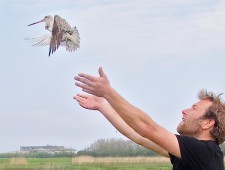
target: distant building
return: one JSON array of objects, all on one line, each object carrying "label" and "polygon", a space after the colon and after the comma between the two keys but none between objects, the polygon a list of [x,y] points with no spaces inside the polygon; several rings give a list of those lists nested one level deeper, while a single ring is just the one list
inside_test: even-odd
[{"label": "distant building", "polygon": [[65,154],[65,152],[70,153],[75,153],[76,155],[77,151],[74,149],[70,148],[66,148],[63,146],[55,146],[47,145],[45,146],[21,146],[20,149],[21,152],[29,152],[27,153],[31,152],[44,153],[42,152],[49,153],[60,153],[64,152]]}]

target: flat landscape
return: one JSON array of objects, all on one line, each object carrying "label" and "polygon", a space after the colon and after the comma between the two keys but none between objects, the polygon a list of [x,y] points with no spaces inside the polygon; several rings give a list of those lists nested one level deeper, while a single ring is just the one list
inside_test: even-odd
[{"label": "flat landscape", "polygon": [[0,170],[40,170],[38,169],[45,170],[107,170],[162,170],[171,170],[172,167],[168,159],[159,157],[127,157],[119,158],[121,157],[111,158],[108,157],[104,158],[100,158],[88,157],[84,157],[66,158],[4,158],[0,159]]}]

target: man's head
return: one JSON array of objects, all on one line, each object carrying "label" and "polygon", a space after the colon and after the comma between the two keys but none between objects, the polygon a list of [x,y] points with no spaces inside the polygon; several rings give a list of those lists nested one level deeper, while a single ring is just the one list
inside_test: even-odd
[{"label": "man's head", "polygon": [[198,97],[200,101],[194,104],[191,108],[183,110],[182,112],[183,116],[181,121],[177,128],[178,133],[189,136],[198,137],[202,135],[202,134],[209,133],[210,136],[220,144],[224,142],[225,140],[225,103],[221,100],[220,95],[217,95],[211,92],[207,92],[206,90],[201,90],[198,95]]}]

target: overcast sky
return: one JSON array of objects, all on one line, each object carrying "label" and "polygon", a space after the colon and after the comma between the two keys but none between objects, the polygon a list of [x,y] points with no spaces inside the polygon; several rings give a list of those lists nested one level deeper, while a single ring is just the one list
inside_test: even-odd
[{"label": "overcast sky", "polygon": [[[82,92],[74,84],[74,76],[81,72],[97,75],[98,66],[102,66],[112,85],[117,91],[129,101],[149,114],[154,120],[176,134],[176,128],[181,119],[181,111],[197,101],[197,92],[203,88],[219,93],[225,92],[225,14],[225,1],[221,0],[172,0],[168,1],[164,0],[75,0],[41,0],[37,1],[21,0],[10,1],[0,0],[1,31],[0,80],[0,152],[17,151],[20,146],[43,145],[61,145],[79,150],[83,149],[99,138],[119,138],[123,136],[113,128],[99,112],[83,110],[73,99],[74,94]],[[75,52],[68,52],[62,47],[50,57],[48,57],[48,47],[34,47],[22,38],[38,36],[48,33],[44,28],[44,22],[28,28],[28,24],[41,20],[47,15],[55,15],[56,13],[69,22],[72,26],[76,26],[80,34],[81,41],[80,48]]]}]

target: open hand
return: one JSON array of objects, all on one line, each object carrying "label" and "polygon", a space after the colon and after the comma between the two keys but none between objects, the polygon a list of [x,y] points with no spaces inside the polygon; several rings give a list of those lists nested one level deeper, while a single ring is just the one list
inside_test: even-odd
[{"label": "open hand", "polygon": [[103,98],[91,95],[81,94],[77,94],[77,95],[73,97],[79,104],[81,106],[86,109],[93,110],[99,110],[101,106],[104,101],[104,99]]},{"label": "open hand", "polygon": [[82,73],[78,74],[78,76],[76,76],[73,78],[79,82],[77,82],[76,83],[74,84],[82,89],[82,91],[86,92],[90,94],[92,94],[99,97],[105,97],[105,96],[109,90],[110,89],[110,85],[109,81],[107,77],[103,71],[101,67],[100,67],[98,71],[100,76],[101,77],[97,77],[90,75]]}]

